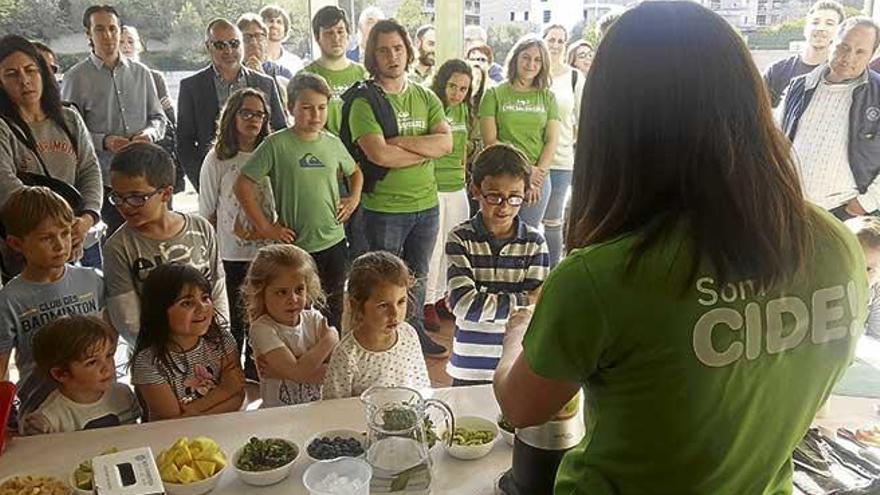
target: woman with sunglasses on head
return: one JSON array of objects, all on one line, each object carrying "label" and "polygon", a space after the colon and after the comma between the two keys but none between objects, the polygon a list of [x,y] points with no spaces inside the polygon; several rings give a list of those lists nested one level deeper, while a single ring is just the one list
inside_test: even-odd
[{"label": "woman with sunglasses on head", "polygon": [[535,229],[540,227],[549,198],[550,184],[548,178],[549,168],[556,150],[559,132],[559,113],[555,97],[550,88],[550,58],[546,43],[535,35],[530,34],[521,38],[511,50],[507,64],[507,81],[486,91],[479,109],[481,134],[485,147],[500,142],[513,145],[525,154],[532,166],[530,187],[526,197],[527,203],[520,212],[520,218]]},{"label": "woman with sunglasses on head", "polygon": [[562,250],[564,213],[567,202],[574,161],[574,147],[580,110],[581,98],[586,77],[577,70],[566,63],[566,45],[568,33],[565,27],[557,23],[546,28],[543,33],[543,38],[548,47],[550,58],[551,89],[555,97],[559,112],[559,134],[557,148],[550,165],[549,176],[550,192],[545,212],[543,216],[544,235],[549,249],[551,269],[559,262]]},{"label": "woman with sunglasses on head", "polygon": [[46,175],[73,186],[83,198],[72,229],[73,252],[76,260],[83,256],[83,247],[88,250],[84,259],[97,261],[86,265],[100,267],[100,254],[93,256],[91,251],[100,249],[97,237],[90,235],[91,241],[84,246],[88,231],[99,222],[103,193],[101,173],[90,136],[83,120],[77,111],[62,105],[59,88],[55,82],[53,73],[34,45],[24,38],[16,35],[10,35],[0,39],[0,206],[5,203],[10,194],[24,186],[18,175],[23,172]]},{"label": "woman with sunglasses on head", "polygon": [[594,50],[591,44],[585,40],[578,40],[569,45],[567,53],[568,64],[581,72],[581,73],[585,78],[587,74],[592,63],[594,55]]},{"label": "woman with sunglasses on head", "polygon": [[[579,136],[567,243],[568,255],[547,278],[530,322],[528,309],[512,316],[494,381],[495,393],[505,417],[518,429],[550,420],[582,389],[587,402],[584,417],[589,435],[565,455],[555,477],[555,494],[785,494],[793,492],[792,452],[850,363],[865,322],[868,290],[865,262],[857,239],[830,214],[805,200],[789,142],[776,127],[763,81],[742,38],[722,17],[690,1],[647,1],[623,13],[604,37],[585,91]],[[531,487],[521,493],[550,492]]]},{"label": "woman with sunglasses on head", "polygon": [[[247,324],[246,311],[239,294],[250,264],[260,247],[267,245],[269,241],[255,238],[255,232],[234,194],[234,185],[240,174],[240,167],[248,161],[256,148],[269,133],[268,122],[268,108],[263,92],[250,88],[242,88],[232,94],[221,113],[215,144],[206,156],[200,172],[199,213],[215,226],[219,247],[219,254],[223,262],[226,279],[226,287],[230,305],[230,329],[236,341],[240,355],[244,345]],[[264,213],[270,219],[274,219],[275,206],[270,181],[266,178],[258,184],[259,202]],[[244,370],[250,378],[257,379],[255,368],[248,352]]]}]

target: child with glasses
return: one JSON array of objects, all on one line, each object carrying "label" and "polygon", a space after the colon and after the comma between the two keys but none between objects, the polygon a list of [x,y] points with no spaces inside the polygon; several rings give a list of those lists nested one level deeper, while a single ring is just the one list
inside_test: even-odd
[{"label": "child with glasses", "polygon": [[175,167],[169,154],[163,148],[147,143],[133,143],[114,156],[110,166],[110,178],[111,192],[108,198],[126,221],[105,243],[105,270],[108,312],[112,325],[129,344],[133,344],[139,329],[140,305],[143,282],[153,269],[160,265],[175,262],[191,265],[200,270],[211,283],[211,297],[218,312],[227,320],[229,315],[226,293],[225,275],[213,226],[202,216],[174,212],[168,206],[175,181]]},{"label": "child with glasses", "polygon": [[459,225],[449,232],[445,249],[448,262],[447,279],[447,305],[455,316],[455,330],[452,354],[446,369],[456,386],[491,383],[501,352],[506,322],[516,307],[534,304],[549,270],[549,257],[546,242],[538,231],[519,219],[518,214],[529,188],[531,166],[524,154],[511,145],[495,144],[483,150],[474,162],[470,190],[479,205],[479,212],[471,219]]},{"label": "child with glasses", "polygon": [[[240,174],[241,167],[251,158],[253,152],[269,133],[267,101],[263,93],[252,88],[242,88],[232,94],[221,113],[215,144],[205,157],[200,172],[199,213],[215,226],[219,247],[219,252],[224,268],[231,315],[230,328],[238,346],[239,354],[244,349],[247,321],[243,302],[239,294],[250,264],[260,247],[272,243],[257,236],[253,225],[247,218],[234,194],[234,185]],[[275,218],[275,203],[268,177],[257,183],[257,201],[261,210],[272,222]],[[258,379],[249,350],[246,354],[245,372],[249,379]]]}]

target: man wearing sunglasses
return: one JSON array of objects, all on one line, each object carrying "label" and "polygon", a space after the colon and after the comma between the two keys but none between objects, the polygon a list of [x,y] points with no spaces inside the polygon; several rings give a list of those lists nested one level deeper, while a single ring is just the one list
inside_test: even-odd
[{"label": "man wearing sunglasses", "polygon": [[178,103],[178,122],[177,145],[178,153],[186,175],[195,188],[199,190],[199,176],[202,163],[215,137],[217,116],[230,95],[237,89],[249,87],[262,91],[267,97],[270,107],[270,124],[274,131],[286,128],[286,115],[283,109],[278,91],[272,78],[243,66],[243,42],[241,30],[226,19],[216,18],[208,24],[205,34],[205,46],[211,58],[211,64],[197,73],[181,81]]}]

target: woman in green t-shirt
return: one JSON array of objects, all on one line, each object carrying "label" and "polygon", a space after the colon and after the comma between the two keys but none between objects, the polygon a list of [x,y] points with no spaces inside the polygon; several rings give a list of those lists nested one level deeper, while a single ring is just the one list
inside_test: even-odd
[{"label": "woman in green t-shirt", "polygon": [[434,161],[434,173],[437,184],[439,207],[439,227],[430,262],[426,290],[425,325],[439,327],[439,321],[434,305],[443,302],[446,292],[446,267],[445,246],[447,233],[455,227],[469,218],[469,206],[466,185],[465,168],[471,109],[472,75],[471,67],[465,61],[458,59],[447,60],[439,69],[432,82],[431,89],[440,99],[453,136],[453,151]]},{"label": "woman in green t-shirt", "polygon": [[547,47],[543,40],[534,35],[526,35],[515,44],[508,58],[507,81],[486,91],[479,108],[480,126],[484,147],[500,142],[516,146],[524,153],[533,165],[526,206],[522,208],[519,214],[520,219],[535,228],[539,228],[549,199],[550,185],[547,178],[557,145],[559,129],[559,115],[555,98],[550,88],[550,59]]},{"label": "woman in green t-shirt", "polygon": [[585,91],[578,140],[579,152],[574,169],[571,215],[566,246],[571,251],[546,280],[530,323],[528,309],[513,315],[507,329],[502,356],[494,378],[495,393],[505,417],[517,428],[546,422],[583,388],[587,437],[564,457],[555,477],[555,493],[600,495],[648,493],[710,495],[792,493],[791,454],[850,362],[864,325],[868,295],[865,261],[855,238],[828,213],[805,201],[789,143],[774,125],[766,89],[744,42],[723,18],[694,2],[644,2],[624,13],[611,27],[597,53]]}]

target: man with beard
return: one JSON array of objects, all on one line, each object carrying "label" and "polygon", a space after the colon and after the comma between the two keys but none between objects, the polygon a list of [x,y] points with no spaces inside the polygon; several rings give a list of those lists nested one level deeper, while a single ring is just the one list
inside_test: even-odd
[{"label": "man with beard", "polygon": [[287,50],[282,44],[288,38],[290,30],[290,19],[287,13],[280,7],[276,5],[267,5],[261,9],[259,13],[268,29],[268,59],[280,65],[288,70],[291,74],[295,74],[301,70],[303,66],[303,62],[301,58],[295,54]]},{"label": "man with beard", "polygon": [[824,208],[842,220],[880,210],[880,74],[868,69],[868,64],[880,41],[880,27],[868,17],[853,17],[843,22],[830,46],[830,62],[821,65],[806,75],[794,79],[788,89],[784,105],[782,128],[791,141],[806,199]]},{"label": "man with beard", "polygon": [[845,18],[845,12],[843,6],[835,0],[820,0],[811,7],[807,15],[803,31],[805,42],[800,53],[791,57],[779,61],[768,67],[763,76],[770,93],[772,107],[777,107],[782,100],[784,92],[793,78],[809,73],[827,61],[829,56],[829,47],[836,29]]},{"label": "man with beard", "polygon": [[436,31],[433,25],[423,25],[416,32],[416,46],[418,54],[417,63],[413,66],[412,71],[409,76],[410,80],[426,86],[430,85],[434,74],[436,43]]},{"label": "man with beard", "polygon": [[370,162],[388,170],[385,175],[363,194],[363,219],[368,251],[384,250],[401,256],[413,273],[416,281],[412,290],[414,311],[409,321],[419,336],[423,352],[431,357],[445,357],[449,351],[425,335],[423,310],[429,261],[439,226],[439,215],[437,186],[434,174],[434,160],[451,152],[453,147],[451,132],[440,100],[431,90],[407,80],[407,70],[414,60],[414,50],[406,29],[394,20],[382,20],[373,27],[367,41],[364,60],[367,69],[381,88],[395,115],[399,132],[397,136],[386,139],[378,117],[365,97],[357,97],[353,100],[348,121],[352,141],[356,143]]},{"label": "man with beard", "polygon": [[270,109],[269,121],[273,130],[281,130],[287,127],[286,118],[275,83],[270,77],[242,66],[242,35],[240,30],[226,19],[218,18],[209,22],[206,32],[205,46],[211,57],[211,64],[199,72],[182,80],[178,100],[178,124],[177,147],[181,163],[190,181],[198,192],[201,166],[205,156],[212,145],[216,134],[216,121],[221,109],[230,95],[240,88],[249,87],[260,90],[266,95]]}]

